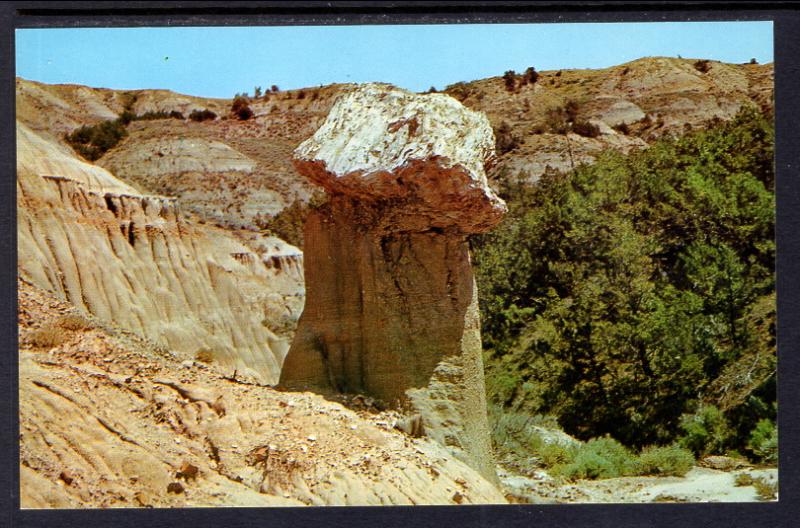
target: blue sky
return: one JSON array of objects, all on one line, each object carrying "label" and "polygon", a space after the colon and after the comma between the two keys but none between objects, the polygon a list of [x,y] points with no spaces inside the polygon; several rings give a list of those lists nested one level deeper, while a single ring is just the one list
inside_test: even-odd
[{"label": "blue sky", "polygon": [[755,58],[762,63],[773,61],[772,22],[690,22],[676,23],[513,24],[224,27],[19,29],[16,33],[17,76],[48,83],[72,83],[120,89],[163,88],[194,95],[212,97],[232,97],[235,92],[252,92],[254,85],[287,89],[339,82],[384,81],[417,91],[453,83],[499,75],[510,69],[521,71],[532,65],[538,70],[606,67],[646,56],[678,56],[740,63]]}]

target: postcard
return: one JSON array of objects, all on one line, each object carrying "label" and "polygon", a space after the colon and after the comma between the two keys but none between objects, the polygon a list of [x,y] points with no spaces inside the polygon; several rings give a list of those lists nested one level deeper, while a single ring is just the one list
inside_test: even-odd
[{"label": "postcard", "polygon": [[778,500],[773,24],[769,22],[682,22],[26,28],[16,29],[16,105],[20,506],[24,509],[240,507],[711,502],[753,502]]}]

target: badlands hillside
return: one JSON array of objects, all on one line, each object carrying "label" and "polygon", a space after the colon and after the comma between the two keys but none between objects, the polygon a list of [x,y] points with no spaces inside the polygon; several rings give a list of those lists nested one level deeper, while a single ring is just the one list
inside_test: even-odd
[{"label": "badlands hillside", "polygon": [[[270,93],[248,101],[254,117],[242,121],[231,113],[231,100],[198,98],[160,90],[112,90],[73,85],[48,85],[17,78],[17,200],[20,291],[20,407],[23,507],[484,503],[535,495],[541,500],[575,500],[575,493],[530,491],[538,484],[504,479],[508,489],[501,491],[447,448],[418,434],[401,415],[362,398],[345,406],[308,393],[277,392],[267,386],[276,384],[305,300],[302,250],[278,237],[273,218],[313,199],[317,189],[292,168],[292,151],[320,127],[338,96],[355,87],[345,84]],[[540,71],[535,83],[520,74],[455,84],[445,91],[470,108],[486,113],[498,139],[498,152],[488,176],[496,185],[524,170],[528,178],[590,162],[602,151],[645,148],[655,139],[731,118],[745,105],[772,106],[772,65],[736,65],[684,59],[650,58],[602,70]],[[123,139],[93,162],[80,157],[64,138],[82,127],[114,121],[125,112],[138,116],[180,113],[180,117],[130,120]],[[581,134],[560,129],[566,120],[585,124]],[[188,115],[205,109],[218,116],[197,122]],[[302,208],[286,222],[302,221]]]},{"label": "badlands hillside", "polygon": [[[184,208],[210,222],[232,227],[260,228],[267,219],[298,200],[307,201],[314,189],[305,179],[297,177],[291,165],[291,152],[320,126],[338,95],[353,85],[334,85],[268,93],[249,102],[255,117],[244,122],[230,116],[231,100],[194,98],[162,90],[119,91],[72,85],[53,86],[17,79],[17,118],[36,132],[58,140],[81,125],[114,119],[127,108],[135,114],[178,111],[186,117],[194,110],[208,109],[220,117],[199,123],[186,119],[137,120],[128,126],[128,136],[96,163],[143,192],[179,197]],[[693,59],[647,58],[600,70],[563,70],[539,72],[536,83],[526,82],[520,71],[510,83],[502,76],[455,84],[443,90],[471,108],[485,113],[502,142],[496,166],[489,172],[490,179],[525,171],[534,179],[548,168],[563,171],[583,163],[592,163],[601,152],[611,149],[624,152],[644,146],[663,135],[678,135],[721,119],[730,119],[745,105],[772,107],[773,66],[754,64],[739,65]],[[566,113],[577,121],[594,124],[599,128],[593,138],[576,133],[558,134],[558,119]]]}]

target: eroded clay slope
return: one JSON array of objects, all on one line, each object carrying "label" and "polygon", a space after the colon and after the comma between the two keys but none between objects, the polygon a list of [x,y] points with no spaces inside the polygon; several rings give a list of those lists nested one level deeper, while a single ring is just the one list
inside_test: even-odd
[{"label": "eroded clay slope", "polygon": [[[523,83],[519,72],[511,90],[502,76],[453,85],[447,91],[466,106],[486,113],[496,131],[506,125],[509,134],[506,139],[514,138],[516,146],[500,156],[494,175],[504,171],[513,176],[520,173],[535,180],[548,169],[566,172],[579,165],[593,163],[605,151],[628,152],[633,149],[645,148],[654,140],[666,135],[678,136],[693,129],[703,128],[716,119],[729,120],[746,105],[766,109],[772,108],[773,64],[734,64],[703,60],[666,57],[646,57],[623,64],[597,70],[575,69],[540,71],[535,83]],[[589,135],[554,133],[553,126],[559,119],[553,117],[569,103],[573,104],[574,120],[598,126],[597,133]]]},{"label": "eroded clay slope", "polygon": [[174,198],[139,194],[104,169],[81,161],[20,123],[17,135],[18,169],[17,192],[19,270],[22,277],[72,303],[81,310],[152,340],[158,345],[192,356],[203,351],[210,359],[266,384],[276,382],[288,343],[267,328],[277,320],[296,318],[302,306],[301,254],[296,248],[261,237],[248,247],[223,230],[198,224],[181,213]]},{"label": "eroded clay slope", "polygon": [[[290,167],[274,167],[256,153],[246,154],[231,146],[235,141],[222,142],[206,129],[214,126],[171,120],[162,124],[157,134],[150,125],[143,127],[136,123],[130,127],[131,136],[97,163],[123,179],[151,192],[165,192],[177,197],[191,211],[214,223],[231,227],[245,227],[256,229],[261,221],[273,216],[297,198],[283,174],[289,171]],[[270,147],[280,149],[280,144]]]},{"label": "eroded clay slope", "polygon": [[19,155],[17,161],[18,172],[30,173],[45,177],[69,179],[94,189],[98,192],[106,192],[131,195],[139,194],[135,188],[119,180],[104,168],[86,163],[76,157],[73,151],[64,145],[49,140],[18,121],[16,128]]},{"label": "eroded clay slope", "polygon": [[127,108],[138,114],[162,111],[179,111],[188,115],[193,110],[209,109],[219,113],[230,104],[226,100],[205,98],[179,94],[166,90],[116,90],[71,84],[48,84],[16,78],[16,117],[35,131],[57,138],[83,125],[114,119]]},{"label": "eroded clay slope", "polygon": [[[303,202],[309,199],[312,188],[304,179],[298,178],[291,164],[292,150],[321,124],[343,86],[334,85],[302,91],[273,93],[249,103],[254,115],[249,121],[241,121],[229,115],[230,103],[226,108],[214,110],[219,118],[199,123],[188,120],[168,119],[132,122],[128,127],[129,136],[97,162],[120,178],[155,193],[165,193],[178,197],[185,206],[209,221],[232,228],[261,229],[270,218],[297,201]],[[159,91],[136,91],[137,98],[131,110],[139,114],[157,108],[162,111],[181,111],[181,106],[174,106],[174,98],[162,98]]]},{"label": "eroded clay slope", "polygon": [[21,504],[22,508],[260,506],[505,503],[503,493],[432,441],[411,438],[393,429],[396,414],[357,412],[307,393],[285,393],[228,379],[216,366],[176,359],[128,333],[103,328],[94,320],[81,319],[74,307],[23,281],[19,284]]}]

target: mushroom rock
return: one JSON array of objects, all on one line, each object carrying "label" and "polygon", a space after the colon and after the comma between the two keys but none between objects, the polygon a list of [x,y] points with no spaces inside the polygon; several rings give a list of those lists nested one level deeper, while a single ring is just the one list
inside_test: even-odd
[{"label": "mushroom rock", "polygon": [[323,394],[352,393],[365,394],[415,415],[426,435],[453,449],[453,453],[496,483],[487,418],[476,285],[471,268],[467,235],[489,230],[499,222],[507,210],[504,202],[489,188],[483,166],[494,157],[494,135],[485,115],[467,109],[454,99],[442,94],[416,94],[384,84],[364,84],[341,96],[318,131],[294,151],[295,169],[326,190],[327,202],[310,213],[305,224],[305,255],[306,305],[281,372],[280,385],[290,390],[312,390]]}]

